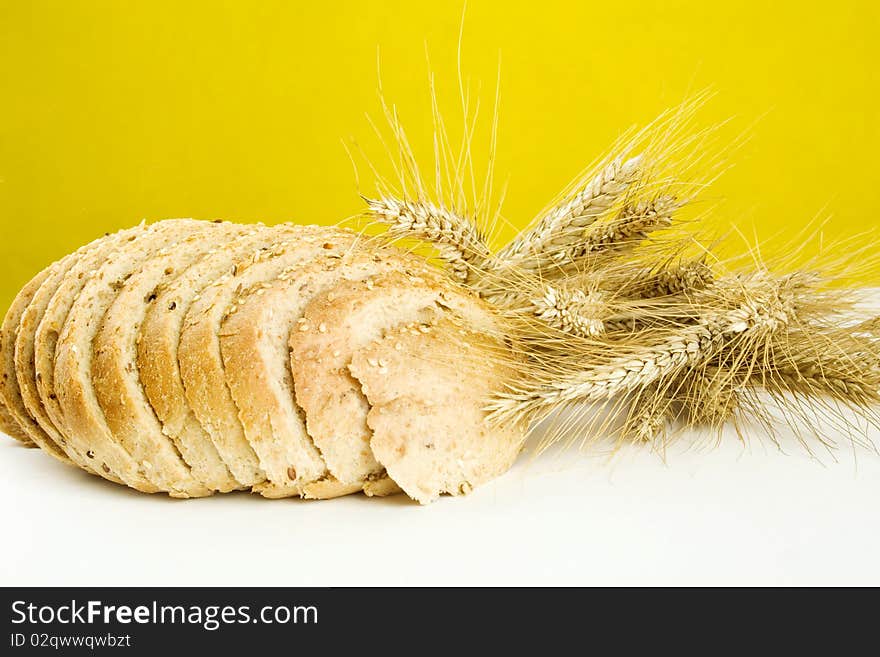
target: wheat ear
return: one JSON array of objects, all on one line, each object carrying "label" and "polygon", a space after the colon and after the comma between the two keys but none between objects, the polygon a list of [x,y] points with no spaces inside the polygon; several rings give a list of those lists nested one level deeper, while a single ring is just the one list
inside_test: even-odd
[{"label": "wheat ear", "polygon": [[601,268],[602,262],[598,257],[618,257],[632,250],[651,233],[671,225],[673,213],[683,205],[673,196],[663,195],[654,199],[646,200],[624,206],[613,220],[606,222],[596,222],[585,229],[580,240],[561,250],[555,256],[556,267],[544,273],[552,278],[568,273]]},{"label": "wheat ear", "polygon": [[673,196],[664,195],[653,199],[626,205],[612,222],[601,224],[593,224],[588,230],[572,259],[576,260],[596,251],[620,253],[630,249],[648,236],[652,232],[670,226],[672,222],[672,214],[683,205]]},{"label": "wheat ear", "polygon": [[641,271],[630,277],[628,281],[621,286],[620,294],[634,298],[655,298],[672,296],[688,292],[692,293],[701,291],[712,285],[715,280],[714,274],[703,258],[681,263],[677,263],[655,270],[650,269]]},{"label": "wheat ear", "polygon": [[448,263],[454,277],[466,284],[474,272],[483,269],[490,258],[490,252],[479,230],[473,222],[448,209],[427,201],[402,200],[390,197],[383,197],[378,199],[367,199],[369,216],[387,226],[388,232],[395,237],[408,237],[428,242],[436,248],[441,258]]},{"label": "wheat ear", "polygon": [[606,165],[581,191],[549,212],[535,227],[518,237],[499,253],[499,258],[508,263],[514,263],[525,270],[540,270],[565,263],[571,247],[581,242],[584,230],[606,212],[637,178],[641,169],[641,158],[637,157],[627,160],[618,157]]},{"label": "wheat ear", "polygon": [[547,285],[543,296],[532,301],[531,313],[551,327],[581,337],[595,337],[605,332],[604,316],[607,305],[604,294],[597,290],[586,292],[578,289],[570,290]]},{"label": "wheat ear", "polygon": [[773,368],[765,376],[765,386],[774,385],[788,392],[805,395],[825,395],[850,404],[855,400],[865,403],[880,403],[880,340],[864,328],[878,325],[876,318],[851,327],[821,332],[800,330],[787,336],[784,343],[774,346],[774,350],[779,354]]}]

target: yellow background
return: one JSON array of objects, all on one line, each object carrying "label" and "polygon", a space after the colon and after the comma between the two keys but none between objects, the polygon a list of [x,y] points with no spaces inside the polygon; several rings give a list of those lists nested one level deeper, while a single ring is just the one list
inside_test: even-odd
[{"label": "yellow background", "polygon": [[[101,233],[148,219],[185,216],[241,220],[335,222],[360,210],[352,169],[340,139],[370,134],[363,112],[377,113],[376,48],[380,46],[384,87],[418,142],[427,139],[430,125],[425,54],[426,41],[444,107],[458,102],[454,61],[462,3],[374,0],[319,2],[94,2],[2,0],[0,18],[0,309],[4,309],[18,288],[42,266]],[[848,235],[873,225],[880,202],[877,168],[880,10],[874,2],[559,2],[497,2],[469,0],[465,24],[462,67],[474,82],[482,81],[484,103],[491,104],[499,51],[502,55],[499,178],[510,180],[505,215],[523,224],[631,123],[644,123],[691,91],[711,84],[719,93],[701,115],[706,123],[734,116],[734,133],[764,116],[712,194],[729,199],[722,215],[767,234],[797,228],[824,209],[835,213],[828,233]]]}]

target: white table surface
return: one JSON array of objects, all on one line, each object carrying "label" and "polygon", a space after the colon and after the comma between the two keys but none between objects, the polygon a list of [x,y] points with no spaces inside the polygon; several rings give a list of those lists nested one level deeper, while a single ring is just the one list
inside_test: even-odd
[{"label": "white table surface", "polygon": [[846,446],[819,462],[794,446],[784,455],[765,440],[745,448],[731,435],[718,449],[697,451],[674,447],[665,462],[644,448],[627,448],[613,460],[576,451],[521,459],[509,474],[463,498],[447,498],[423,508],[401,496],[381,500],[354,496],[331,501],[267,500],[245,493],[184,501],[137,493],[84,474],[0,436],[0,505],[4,536],[0,550],[0,585],[404,585],[833,584],[880,584],[880,455]]}]

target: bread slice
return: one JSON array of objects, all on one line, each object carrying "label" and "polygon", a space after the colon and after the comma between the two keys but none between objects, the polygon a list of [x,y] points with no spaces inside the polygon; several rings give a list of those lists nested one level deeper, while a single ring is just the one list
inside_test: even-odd
[{"label": "bread slice", "polygon": [[92,384],[103,415],[114,437],[138,463],[142,464],[149,480],[162,490],[172,491],[179,496],[206,496],[217,490],[229,491],[236,488],[236,483],[228,474],[221,480],[206,481],[201,477],[205,473],[192,471],[190,464],[202,462],[199,447],[189,445],[181,446],[166,436],[142,388],[137,367],[136,343],[140,327],[148,307],[156,298],[160,289],[208,252],[226,248],[228,242],[248,230],[246,226],[226,223],[216,224],[207,223],[203,228],[164,250],[159,251],[128,278],[107,310],[93,342]]},{"label": "bread slice", "polygon": [[385,470],[369,448],[371,433],[366,421],[369,405],[361,390],[361,384],[351,376],[348,367],[353,355],[384,335],[386,331],[402,323],[432,321],[452,310],[468,316],[474,315],[474,303],[481,312],[483,307],[473,296],[463,292],[434,270],[423,269],[418,271],[389,273],[362,281],[345,281],[312,300],[306,308],[298,330],[290,333],[291,365],[297,402],[305,412],[308,432],[321,452],[330,473],[344,484],[352,484],[381,476]]},{"label": "bread slice", "polygon": [[197,476],[207,484],[221,490],[229,484],[239,489],[244,485],[233,477],[209,436],[193,413],[186,398],[178,360],[178,351],[183,321],[190,307],[208,285],[232,270],[235,263],[271,247],[284,229],[253,225],[243,235],[210,253],[187,269],[177,278],[156,291],[156,298],[148,304],[136,343],[138,372],[147,398],[161,425],[163,432],[177,445]]},{"label": "bread slice", "polygon": [[0,417],[5,417],[0,428],[11,436],[27,444],[46,444],[46,451],[55,456],[63,459],[63,453],[52,445],[50,440],[44,438],[44,434],[28,413],[23,403],[15,371],[14,361],[15,341],[21,316],[41,285],[52,273],[57,263],[40,272],[22,288],[11,304],[0,327],[0,408],[3,412]]},{"label": "bread slice", "polygon": [[[105,313],[129,278],[161,251],[216,224],[190,220],[168,220],[154,224],[142,235],[111,255],[86,283],[71,308],[58,339],[56,350],[54,384],[68,445],[79,455],[100,464],[100,474],[106,478],[119,481],[144,492],[157,492],[163,489],[151,481],[147,471],[151,464],[135,460],[115,438],[103,414],[92,383],[93,340],[99,329]],[[171,495],[187,496],[187,490],[168,490]]]},{"label": "bread slice", "polygon": [[85,284],[108,257],[123,246],[146,232],[147,226],[142,224],[133,228],[123,230],[100,239],[79,256],[67,272],[47,280],[37,293],[22,318],[16,342],[16,370],[25,406],[41,427],[74,463],[88,472],[99,474],[102,468],[93,459],[83,458],[68,447],[60,408],[55,391],[54,380],[55,349],[59,335],[71,307]]},{"label": "bread slice", "polygon": [[433,325],[413,324],[397,328],[378,341],[354,354],[348,370],[360,383],[371,407],[366,421],[373,433],[369,444],[375,457],[386,469],[389,475],[409,496],[423,504],[431,502],[444,493],[455,495],[466,494],[473,488],[505,472],[511,467],[523,444],[524,434],[513,428],[496,428],[487,426],[483,408],[490,395],[499,390],[512,373],[500,355],[509,348],[500,340],[487,333],[463,328],[461,324],[444,317]]},{"label": "bread slice", "polygon": [[182,327],[178,352],[180,372],[189,406],[214,443],[218,451],[235,478],[245,486],[252,487],[264,482],[266,477],[255,452],[248,442],[238,415],[239,411],[227,387],[219,336],[222,322],[232,302],[240,292],[254,285],[274,279],[283,271],[296,263],[309,261],[323,254],[335,254],[341,257],[357,240],[355,233],[313,226],[287,226],[280,229],[279,241],[269,249],[260,251],[237,263],[231,272],[203,290],[188,311]]},{"label": "bread slice", "polygon": [[[412,258],[404,258],[398,249],[372,249],[368,251],[355,251],[343,257],[322,255],[313,260],[299,263],[281,273],[276,280],[256,285],[239,296],[223,323],[220,334],[220,343],[229,389],[236,403],[247,440],[256,454],[267,481],[256,489],[266,497],[284,497],[293,495],[320,496],[329,494],[332,484],[327,482],[307,492],[308,485],[328,477],[328,472],[320,453],[307,433],[302,411],[295,403],[293,379],[290,370],[290,331],[307,328],[300,320],[305,307],[313,297],[345,280],[359,280],[412,265]],[[351,486],[342,486],[338,492],[347,491]]]}]

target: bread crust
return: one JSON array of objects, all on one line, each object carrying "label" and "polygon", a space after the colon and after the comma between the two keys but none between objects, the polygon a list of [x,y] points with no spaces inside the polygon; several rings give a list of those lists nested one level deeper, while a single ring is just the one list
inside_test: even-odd
[{"label": "bread crust", "polygon": [[201,463],[200,446],[178,444],[165,434],[144,392],[137,367],[136,347],[137,337],[148,306],[155,301],[157,291],[210,251],[226,247],[227,243],[247,229],[241,225],[205,223],[202,229],[191,234],[144,262],[125,282],[108,308],[93,340],[92,385],[103,415],[114,437],[143,469],[148,479],[160,489],[182,497],[197,497],[210,495],[216,490],[230,491],[236,487],[236,482],[227,474],[223,480],[204,481],[202,472],[192,472],[191,463]]},{"label": "bread crust", "polygon": [[178,355],[181,375],[188,404],[236,479],[249,488],[266,482],[266,474],[260,466],[259,459],[247,440],[239,415],[239,410],[228,388],[220,344],[221,324],[231,304],[240,292],[256,284],[272,280],[288,267],[331,252],[343,254],[358,240],[354,233],[332,228],[313,226],[286,226],[278,241],[270,248],[238,262],[231,273],[222,277],[206,288],[188,311],[182,327]]},{"label": "bread crust", "polygon": [[490,394],[499,390],[511,372],[505,358],[497,358],[509,347],[489,333],[462,327],[473,323],[454,322],[446,316],[433,324],[412,324],[398,328],[354,355],[348,369],[360,383],[371,407],[366,420],[371,430],[370,447],[377,460],[385,467],[389,475],[409,496],[422,504],[430,503],[442,494],[461,495],[507,471],[522,448],[524,434],[517,429],[488,427],[483,407]]},{"label": "bread crust", "polygon": [[[152,482],[146,470],[150,469],[150,464],[137,461],[113,435],[96,396],[92,380],[93,342],[106,312],[129,277],[160,251],[194,234],[203,232],[209,223],[191,220],[169,220],[152,225],[147,231],[112,254],[86,283],[70,309],[58,339],[55,357],[55,390],[69,447],[81,458],[92,460],[99,464],[99,475],[115,481],[119,481],[144,492],[157,492],[162,489]],[[187,496],[186,491],[170,490],[171,495]]]}]

